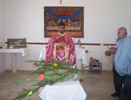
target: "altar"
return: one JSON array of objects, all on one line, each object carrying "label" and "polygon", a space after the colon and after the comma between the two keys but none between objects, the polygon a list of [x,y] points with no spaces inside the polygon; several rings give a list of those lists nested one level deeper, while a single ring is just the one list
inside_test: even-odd
[{"label": "altar", "polygon": [[51,85],[46,85],[43,89],[39,95],[39,97],[43,100],[85,100],[86,98],[86,94],[79,81],[78,81],[68,80],[70,81],[59,82],[55,84]]}]

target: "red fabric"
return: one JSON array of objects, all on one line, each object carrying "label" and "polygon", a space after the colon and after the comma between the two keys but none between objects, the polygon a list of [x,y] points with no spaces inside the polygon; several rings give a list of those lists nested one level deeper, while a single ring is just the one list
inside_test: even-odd
[{"label": "red fabric", "polygon": [[[67,51],[69,52],[68,55],[68,60],[69,64],[73,64],[73,66],[76,62],[75,51],[75,46],[72,39],[72,36],[68,34],[66,34],[63,36],[61,36],[57,33],[53,35],[51,39],[50,39],[48,44],[46,48],[46,61],[49,62],[50,58],[54,58],[54,44],[56,43],[65,42],[66,44]],[[56,59],[60,62],[65,62],[65,53],[63,52],[57,52],[56,55]],[[64,50],[64,48],[63,47],[59,47],[59,49],[57,46],[57,50]]]}]

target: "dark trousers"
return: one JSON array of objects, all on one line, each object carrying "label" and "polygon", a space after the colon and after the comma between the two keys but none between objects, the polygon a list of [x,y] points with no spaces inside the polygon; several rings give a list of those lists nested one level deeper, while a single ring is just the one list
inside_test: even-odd
[{"label": "dark trousers", "polygon": [[131,76],[128,75],[125,77],[125,81],[121,90],[120,100],[131,100]]},{"label": "dark trousers", "polygon": [[121,76],[116,72],[115,67],[114,65],[113,70],[114,84],[115,91],[120,97],[120,93],[122,86],[122,85],[124,81],[125,77]]}]

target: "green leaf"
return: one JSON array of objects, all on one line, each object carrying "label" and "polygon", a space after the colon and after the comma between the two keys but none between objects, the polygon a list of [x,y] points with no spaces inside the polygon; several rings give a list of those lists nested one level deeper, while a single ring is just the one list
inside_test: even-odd
[{"label": "green leaf", "polygon": [[13,80],[8,83],[10,84],[23,83],[28,81],[25,79],[16,79],[18,80]]},{"label": "green leaf", "polygon": [[89,76],[78,75],[76,79],[74,80],[78,80],[86,78],[93,78],[94,76],[94,78],[98,76],[96,75],[87,75]]}]

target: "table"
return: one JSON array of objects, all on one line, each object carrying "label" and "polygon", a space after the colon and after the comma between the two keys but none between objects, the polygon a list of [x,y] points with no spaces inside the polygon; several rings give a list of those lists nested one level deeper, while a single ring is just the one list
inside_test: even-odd
[{"label": "table", "polygon": [[[84,65],[88,66],[86,65],[90,64],[87,62],[89,62],[87,58],[86,51],[85,49],[78,48],[77,47],[75,51],[76,53],[76,60],[77,68],[80,68]],[[81,64],[81,65],[80,66],[80,64]]]},{"label": "table", "polygon": [[46,54],[46,48],[42,48],[40,54],[39,60],[41,60],[41,59],[45,60]]},{"label": "table", "polygon": [[25,56],[25,53],[26,49],[25,48],[22,48],[18,49],[0,49],[0,53],[11,53],[11,60],[12,68],[12,72],[15,73],[17,72],[16,59],[16,54],[18,53],[22,53],[22,56]]},{"label": "table", "polygon": [[85,100],[86,98],[86,94],[79,81],[75,81],[69,80],[70,81],[60,82],[59,82],[50,86],[51,85],[46,85],[43,89],[39,95],[42,100]]},{"label": "table", "polygon": [[[76,60],[77,68],[81,68],[81,65],[79,63],[86,65],[90,64],[87,62],[89,62],[86,55],[86,50],[84,49],[77,49],[75,50],[76,54]],[[45,60],[46,54],[46,48],[42,48],[40,54],[39,60],[43,59],[44,60]],[[81,60],[82,60],[82,61],[81,62]]]}]

